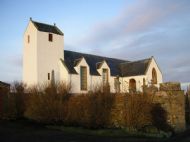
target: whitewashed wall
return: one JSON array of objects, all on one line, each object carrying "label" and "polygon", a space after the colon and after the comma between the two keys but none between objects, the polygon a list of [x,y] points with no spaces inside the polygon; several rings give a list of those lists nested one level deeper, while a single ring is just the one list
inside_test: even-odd
[{"label": "whitewashed wall", "polygon": [[[102,70],[104,69],[108,69],[109,82],[110,86],[110,91],[114,93],[115,92],[116,92],[114,84],[114,79],[117,77],[113,76],[110,76],[110,69],[106,62],[104,61],[102,65],[97,71],[99,72],[100,76],[98,76],[90,75],[90,72],[89,67],[87,63],[83,57],[81,61],[75,68],[75,70],[76,70],[78,74],[68,74],[68,72],[64,66],[63,65],[61,66],[65,69],[61,69],[61,78],[68,81],[69,82],[71,82],[72,90],[71,92],[74,93],[86,93],[91,90],[93,90],[97,87],[102,85]],[[152,70],[154,67],[157,73],[157,82],[156,86],[159,86],[159,83],[163,82],[162,81],[162,74],[159,69],[153,57],[152,59],[147,70],[145,75],[134,76],[126,77],[120,77],[119,80],[121,84],[120,83],[120,88],[121,92],[128,92],[129,90],[129,83],[130,79],[135,79],[136,83],[136,87],[137,91],[142,91],[143,81],[143,79],[145,79],[145,83],[146,85],[150,85],[151,84],[152,76]],[[81,91],[80,88],[80,66],[86,66],[87,68],[87,84],[88,88],[87,91]]]},{"label": "whitewashed wall", "polygon": [[156,62],[154,58],[152,56],[152,59],[148,69],[146,73],[146,80],[150,83],[152,79],[152,69],[155,68],[157,75],[157,84],[155,84],[158,88],[159,86],[159,84],[163,82],[162,72],[161,71]]},{"label": "whitewashed wall", "polygon": [[66,83],[66,84],[70,83],[70,81],[69,74],[67,69],[64,65],[60,59],[59,64],[60,77],[60,81]]},{"label": "whitewashed wall", "polygon": [[[129,90],[129,83],[130,79],[135,79],[136,83],[136,90],[138,91],[142,91],[143,79],[143,78],[147,78],[146,77],[145,75],[141,75],[139,76],[134,76],[128,77],[124,77],[120,79],[121,81],[121,92],[128,92]],[[147,85],[147,82],[146,83]]]},{"label": "whitewashed wall", "polygon": [[[37,30],[31,21],[28,24],[28,25],[24,34],[23,41],[24,46],[23,51],[23,82],[28,84],[29,85],[33,85],[37,84]],[[28,34],[30,37],[30,41],[28,44]]]},{"label": "whitewashed wall", "polygon": [[37,74],[38,72],[37,79],[38,83],[40,83],[40,84],[48,81],[48,73],[52,74],[51,73],[53,69],[54,70],[55,78],[56,81],[60,81],[60,77],[59,64],[60,58],[64,59],[63,50],[64,50],[63,47],[64,43],[63,42],[63,36],[55,34],[53,34],[53,40],[51,43],[48,39],[49,34],[50,33],[37,31],[37,52]]},{"label": "whitewashed wall", "polygon": [[[26,30],[24,34],[24,41],[23,62],[23,81],[29,85],[42,84],[48,81],[48,74],[49,72],[51,76],[52,70],[54,70],[55,78],[56,81],[60,81],[59,60],[64,58],[63,51],[63,47],[64,45],[63,40],[63,36],[51,33],[52,34],[53,34],[53,41],[51,42],[50,43],[48,39],[49,33],[45,32],[38,31],[32,21],[29,21],[29,23]],[[30,35],[30,43],[27,43],[27,36]]]},{"label": "whitewashed wall", "polygon": [[163,82],[162,78],[162,74],[154,58],[152,58],[148,68],[145,75],[133,76],[120,78],[121,86],[120,85],[122,92],[128,92],[129,90],[129,80],[131,79],[135,79],[136,83],[136,87],[137,91],[142,91],[143,79],[145,79],[145,85],[149,85],[147,86],[151,85],[152,75],[152,69],[155,68],[157,75],[157,84],[154,85],[158,87],[159,87],[159,84]]}]

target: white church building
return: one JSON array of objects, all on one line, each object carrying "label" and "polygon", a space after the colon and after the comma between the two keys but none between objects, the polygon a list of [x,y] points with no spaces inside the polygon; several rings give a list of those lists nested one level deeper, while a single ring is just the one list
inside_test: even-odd
[{"label": "white church building", "polygon": [[27,84],[28,86],[33,85],[41,84],[54,81],[55,82],[62,82],[62,81],[71,85],[71,93],[85,93],[92,90],[97,86],[102,86],[109,83],[111,93],[112,92],[128,92],[131,90],[142,91],[142,85],[148,85],[153,84],[158,87],[162,80],[162,73],[158,65],[153,57],[141,60],[135,61],[131,61],[100,56],[88,54],[81,53],[72,51],[64,50],[64,35],[62,31],[55,25],[51,25],[37,22],[30,19],[27,27],[24,33],[23,65],[23,82]]}]

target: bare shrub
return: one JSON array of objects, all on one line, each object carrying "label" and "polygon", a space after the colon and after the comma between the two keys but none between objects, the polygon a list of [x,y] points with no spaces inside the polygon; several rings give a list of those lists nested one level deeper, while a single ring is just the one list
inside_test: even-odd
[{"label": "bare shrub", "polygon": [[24,93],[26,86],[27,85],[21,82],[14,82],[14,83],[11,88],[12,92],[10,95],[13,95],[13,98],[15,103],[16,115],[18,118],[23,117],[23,116],[26,106],[27,95],[25,95],[25,91]]},{"label": "bare shrub", "polygon": [[88,93],[89,94],[82,94],[77,96],[71,97],[68,103],[68,113],[66,123],[70,125],[76,125],[91,128],[100,128],[107,127],[107,126],[109,122],[111,111],[114,102],[115,96],[115,94],[111,94],[108,90],[109,89],[102,90],[102,87],[98,88],[97,86],[95,91],[94,89],[93,91]]},{"label": "bare shrub", "polygon": [[71,97],[68,102],[67,106],[68,106],[67,116],[65,122],[67,125],[80,126],[88,127],[89,123],[90,114],[89,109],[89,99],[87,95],[86,94],[82,94],[80,95]]},{"label": "bare shrub", "polygon": [[35,120],[40,122],[49,123],[55,123],[63,121],[65,116],[64,110],[65,106],[64,106],[66,98],[68,98],[69,94],[69,89],[67,85],[63,83],[59,83],[57,84],[53,84],[38,86],[31,88],[28,89],[29,94],[28,105],[26,112],[25,110],[25,115],[27,118]]},{"label": "bare shrub", "polygon": [[152,97],[151,95],[139,94],[127,94],[126,107],[125,114],[125,118],[126,126],[130,128],[131,129],[141,129],[143,126],[151,124],[151,116],[150,112],[152,107]]},{"label": "bare shrub", "polygon": [[25,110],[26,102],[26,98],[27,98],[24,93],[24,88],[25,90],[26,85],[21,82],[14,82],[12,86],[11,87],[11,94],[10,92],[4,93],[4,95],[2,97],[2,106],[1,115],[1,119],[13,119],[22,118]]},{"label": "bare shrub", "polygon": [[103,92],[101,91],[100,90],[93,93],[89,94],[89,112],[91,113],[90,116],[90,120],[89,125],[90,123],[90,127],[95,128],[99,128],[106,127],[108,124],[110,120],[111,110],[115,101],[115,94],[110,93],[106,88]]}]

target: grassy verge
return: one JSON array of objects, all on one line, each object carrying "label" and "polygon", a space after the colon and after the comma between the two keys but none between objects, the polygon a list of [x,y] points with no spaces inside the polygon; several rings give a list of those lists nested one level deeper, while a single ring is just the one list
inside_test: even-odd
[{"label": "grassy verge", "polygon": [[80,127],[70,127],[60,126],[48,125],[47,128],[52,129],[58,130],[62,131],[66,133],[78,134],[91,135],[96,136],[100,136],[117,137],[128,137],[145,138],[169,138],[171,135],[172,134],[161,131],[158,133],[146,133],[134,131],[132,132],[127,129],[88,129]]}]

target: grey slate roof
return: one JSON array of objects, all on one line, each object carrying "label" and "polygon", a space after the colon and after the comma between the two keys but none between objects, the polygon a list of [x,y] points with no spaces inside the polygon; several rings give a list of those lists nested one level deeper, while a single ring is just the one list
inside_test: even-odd
[{"label": "grey slate roof", "polygon": [[150,59],[146,59],[138,61],[132,62],[129,61],[112,58],[105,57],[94,55],[81,53],[65,50],[64,51],[64,61],[62,61],[63,63],[67,68],[69,72],[69,73],[73,74],[77,74],[77,73],[74,68],[76,64],[82,57],[85,58],[86,61],[90,68],[90,74],[93,75],[100,75],[97,71],[97,69],[103,61],[106,61],[109,67],[111,72],[111,76],[118,76],[116,75],[123,76],[128,76],[141,75],[145,74],[147,68],[149,63]]},{"label": "grey slate roof", "polygon": [[0,81],[0,86],[10,86],[10,84]]},{"label": "grey slate roof", "polygon": [[64,35],[60,29],[55,25],[51,25],[38,22],[31,20],[34,24],[36,28],[40,31],[45,32],[52,33],[60,35]]},{"label": "grey slate roof", "polygon": [[149,63],[151,59],[152,58],[147,58],[149,59],[145,59],[137,61],[126,63],[124,63],[120,64],[120,68],[121,76],[126,76],[124,77],[132,76],[143,75],[145,74],[148,67]]}]

